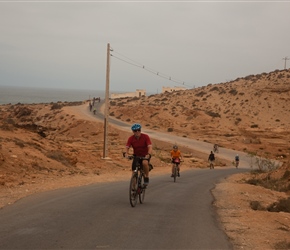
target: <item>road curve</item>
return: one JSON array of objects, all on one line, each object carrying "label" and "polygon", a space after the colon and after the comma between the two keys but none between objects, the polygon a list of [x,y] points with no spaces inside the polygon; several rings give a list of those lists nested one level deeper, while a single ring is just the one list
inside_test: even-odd
[{"label": "road curve", "polygon": [[[145,203],[132,208],[129,202],[129,181],[130,173],[128,173],[128,181],[122,181],[110,183],[101,183],[80,187],[61,189],[32,195],[0,210],[0,249],[229,249],[233,248],[217,219],[216,211],[212,205],[214,201],[211,191],[217,182],[234,173],[249,171],[246,162],[244,168],[237,169],[233,168],[201,169],[195,169],[183,171],[175,184],[168,175],[155,176],[152,172],[149,186],[146,192]],[[173,136],[144,129],[152,138],[165,139],[171,143],[177,141],[181,144],[206,152],[211,151],[211,145],[206,143]],[[130,125],[116,121],[109,119],[111,124],[127,131],[130,130]],[[97,119],[85,106],[79,106],[82,111],[92,119]],[[232,157],[232,152],[221,150],[220,155]]]},{"label": "road curve", "polygon": [[[163,133],[158,131],[142,128],[143,132],[148,134],[152,138],[167,142],[171,144],[177,143],[187,147],[204,153],[209,154],[213,148],[213,144],[201,141],[178,136],[167,133]],[[240,158],[240,162],[239,167],[248,169],[254,167],[254,163],[255,159],[248,154],[244,152],[220,147],[217,157],[225,159],[230,161],[234,161],[235,155],[239,154]],[[95,116],[89,111],[88,107],[83,105],[77,107],[83,115],[92,117],[93,116],[101,121],[105,120],[104,119],[103,110],[104,101],[100,103],[97,103],[97,113]],[[130,132],[131,124],[121,121],[112,117],[109,117],[108,122],[111,126],[114,126],[123,131]]]}]

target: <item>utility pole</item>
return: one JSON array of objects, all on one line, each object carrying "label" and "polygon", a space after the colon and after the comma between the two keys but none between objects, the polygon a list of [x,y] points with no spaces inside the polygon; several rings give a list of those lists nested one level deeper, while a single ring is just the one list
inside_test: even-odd
[{"label": "utility pole", "polygon": [[104,137],[103,154],[103,159],[107,159],[107,139],[108,129],[109,105],[109,92],[110,74],[110,45],[108,42],[107,47],[107,59],[106,78],[106,87],[105,98],[105,102],[104,121]]},{"label": "utility pole", "polygon": [[284,58],[281,59],[284,60],[285,60],[284,67],[285,70],[286,68],[286,61],[289,60],[290,60],[287,56]]}]

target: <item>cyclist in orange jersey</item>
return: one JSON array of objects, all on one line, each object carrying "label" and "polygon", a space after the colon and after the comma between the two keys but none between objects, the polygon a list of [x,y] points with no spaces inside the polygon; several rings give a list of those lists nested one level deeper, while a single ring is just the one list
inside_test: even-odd
[{"label": "cyclist in orange jersey", "polygon": [[177,145],[174,145],[172,150],[170,151],[172,166],[172,173],[171,177],[175,176],[174,175],[174,167],[177,162],[178,164],[178,177],[180,177],[180,162],[182,159],[182,155],[180,150],[179,150]]}]

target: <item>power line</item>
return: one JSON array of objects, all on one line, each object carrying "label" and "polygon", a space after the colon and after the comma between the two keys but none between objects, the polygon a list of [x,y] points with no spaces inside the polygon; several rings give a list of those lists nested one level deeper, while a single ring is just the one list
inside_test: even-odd
[{"label": "power line", "polygon": [[112,54],[110,55],[113,57],[121,61],[136,67],[138,67],[142,69],[147,71],[148,72],[170,81],[174,82],[178,84],[180,84],[184,86],[191,87],[190,85],[185,84],[185,82],[183,81],[181,81],[170,76],[162,73],[146,66],[134,60],[133,60],[126,56],[119,53],[114,50],[110,50],[112,51],[116,54],[121,55],[119,56],[126,58],[124,59],[119,57]]}]

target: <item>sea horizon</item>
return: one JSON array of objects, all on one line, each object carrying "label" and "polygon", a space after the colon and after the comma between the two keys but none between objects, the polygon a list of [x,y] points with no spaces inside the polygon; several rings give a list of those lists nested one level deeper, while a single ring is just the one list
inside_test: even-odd
[{"label": "sea horizon", "polygon": [[63,102],[74,102],[79,101],[92,100],[94,97],[104,99],[105,95],[105,91],[99,90],[90,90],[68,89],[47,88],[29,87],[5,86],[0,86],[0,105],[11,104],[19,104],[17,103],[26,104],[40,103]]}]

